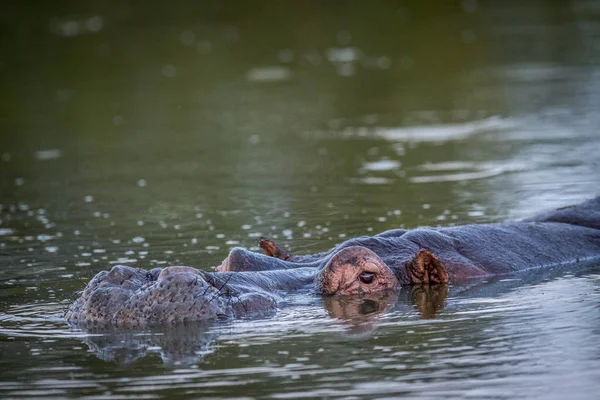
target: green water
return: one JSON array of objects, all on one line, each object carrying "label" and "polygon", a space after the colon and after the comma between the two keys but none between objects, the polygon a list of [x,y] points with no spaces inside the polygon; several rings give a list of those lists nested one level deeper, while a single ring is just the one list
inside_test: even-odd
[{"label": "green water", "polygon": [[343,1],[213,2],[108,2],[12,3],[0,15],[0,397],[172,398],[392,398],[401,396],[425,398],[593,398],[600,388],[600,272],[598,266],[453,289],[448,293],[402,293],[368,316],[356,316],[355,307],[308,294],[290,294],[275,317],[155,331],[105,334],[69,330],[61,316],[64,309],[94,273],[116,264],[154,266],[187,265],[212,270],[235,245],[255,249],[258,236],[269,236],[298,254],[325,250],[348,238],[393,228],[507,221],[598,195],[600,181],[600,8],[595,1],[468,1]]}]

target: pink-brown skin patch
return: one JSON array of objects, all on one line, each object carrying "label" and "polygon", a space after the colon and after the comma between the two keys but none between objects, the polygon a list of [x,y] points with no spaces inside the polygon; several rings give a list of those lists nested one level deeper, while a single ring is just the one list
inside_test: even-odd
[{"label": "pink-brown skin patch", "polygon": [[219,266],[216,267],[216,271],[219,272],[232,272],[229,257],[226,257]]},{"label": "pink-brown skin patch", "polygon": [[345,295],[373,293],[398,287],[400,283],[394,274],[381,258],[372,251],[364,247],[356,246],[352,246],[341,250],[333,256],[317,276],[315,280],[315,287],[319,293],[333,295]]}]

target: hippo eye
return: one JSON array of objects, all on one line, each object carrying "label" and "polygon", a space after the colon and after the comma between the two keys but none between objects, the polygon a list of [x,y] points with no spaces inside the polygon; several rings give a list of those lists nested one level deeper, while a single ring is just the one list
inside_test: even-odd
[{"label": "hippo eye", "polygon": [[364,272],[359,275],[359,278],[362,283],[368,284],[372,283],[374,278],[374,274],[369,272]]}]

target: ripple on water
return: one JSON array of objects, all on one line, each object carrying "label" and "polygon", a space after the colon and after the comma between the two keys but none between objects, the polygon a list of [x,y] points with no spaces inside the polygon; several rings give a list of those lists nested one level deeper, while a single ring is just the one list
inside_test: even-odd
[{"label": "ripple on water", "polygon": [[491,117],[485,119],[461,123],[455,123],[439,125],[430,125],[389,128],[379,127],[374,130],[374,135],[389,141],[400,142],[406,141],[413,142],[444,142],[465,139],[476,134],[501,131],[508,131],[515,128],[517,121],[511,118]]},{"label": "ripple on water", "polygon": [[289,80],[291,76],[291,71],[288,67],[278,66],[267,66],[263,67],[258,67],[250,69],[247,73],[247,80],[253,82],[279,82]]},{"label": "ripple on water", "polygon": [[437,174],[431,175],[412,176],[408,179],[414,183],[452,182],[456,182],[488,178],[511,172],[522,171],[531,167],[527,163],[510,160],[501,162],[475,162],[427,163],[416,169],[431,172],[437,172]]},{"label": "ripple on water", "polygon": [[[148,373],[123,380],[118,374],[90,382],[86,369],[69,369],[69,382],[62,386],[64,371],[47,368],[37,372],[44,376],[29,388],[14,382],[0,389],[5,394],[21,395],[29,390],[64,390],[67,394],[82,389],[93,392],[110,386],[112,394],[118,396],[158,395],[177,392],[197,395],[232,396],[240,390],[263,397],[282,398],[373,396],[380,398],[405,394],[458,397],[467,395],[506,398],[527,394],[551,393],[556,384],[554,376],[567,376],[582,390],[593,388],[597,378],[598,360],[590,355],[590,349],[596,347],[600,317],[593,303],[589,303],[589,293],[597,293],[598,275],[571,276],[531,285],[515,280],[502,280],[503,284],[514,288],[497,293],[477,292],[475,286],[461,288],[446,300],[445,307],[436,319],[423,319],[409,298],[395,302],[391,311],[361,322],[327,317],[328,313],[319,296],[300,293],[288,297],[276,317],[259,320],[239,320],[198,330],[180,330],[126,334],[91,334],[68,330],[59,320],[64,303],[16,305],[0,316],[3,336],[53,339],[53,347],[67,339],[81,340],[100,358],[112,362],[134,363],[145,357]],[[156,359],[149,354],[160,354],[160,363],[171,366],[170,372],[152,373]],[[285,390],[272,383],[286,380]],[[488,290],[490,285],[484,284],[479,287]]]}]

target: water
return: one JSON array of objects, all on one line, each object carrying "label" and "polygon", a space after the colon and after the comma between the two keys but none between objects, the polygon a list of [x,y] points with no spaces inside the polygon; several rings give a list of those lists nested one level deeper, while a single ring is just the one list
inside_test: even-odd
[{"label": "water", "polygon": [[247,2],[158,6],[139,3],[54,5],[32,9],[14,3],[0,17],[3,34],[0,62],[0,359],[0,397],[37,397],[130,398],[180,397],[289,398],[381,398],[401,396],[427,398],[593,398],[600,388],[600,267],[596,265],[453,287],[447,292],[404,292],[364,305],[302,293],[288,295],[275,317],[139,332],[86,332],[69,330],[61,316],[72,297],[97,272],[119,263],[146,267],[182,265],[213,269],[234,245],[255,249],[258,236],[267,235],[297,253],[322,251],[348,238],[393,228],[505,221],[590,198],[600,188],[600,97],[600,7],[592,1],[518,3],[465,1],[432,6],[421,2],[277,3]]}]

